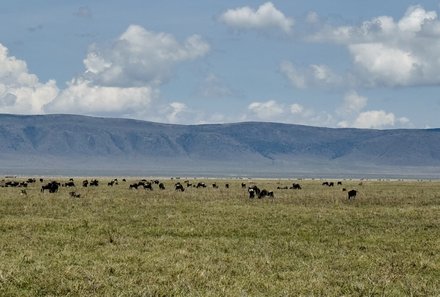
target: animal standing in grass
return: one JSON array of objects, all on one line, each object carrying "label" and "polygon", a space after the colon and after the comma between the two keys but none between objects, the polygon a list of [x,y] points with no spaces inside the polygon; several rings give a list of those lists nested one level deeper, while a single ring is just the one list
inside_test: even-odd
[{"label": "animal standing in grass", "polygon": [[348,191],[348,200],[354,199],[356,197],[357,193],[357,191],[355,190],[352,190]]}]

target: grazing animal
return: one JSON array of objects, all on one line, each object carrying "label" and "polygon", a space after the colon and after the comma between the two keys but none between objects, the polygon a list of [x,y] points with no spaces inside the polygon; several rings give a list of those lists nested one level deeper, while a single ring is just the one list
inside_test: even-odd
[{"label": "grazing animal", "polygon": [[302,189],[301,185],[297,183],[293,183],[291,188],[289,189]]},{"label": "grazing animal", "polygon": [[229,189],[227,188],[229,188],[229,184],[227,182],[225,185],[225,188]]},{"label": "grazing animal", "polygon": [[92,180],[89,184],[89,186],[98,186],[99,185],[99,181],[95,179],[96,180]]},{"label": "grazing animal", "polygon": [[348,191],[348,200],[354,199],[356,197],[357,193],[357,191],[355,190],[352,190]]},{"label": "grazing animal", "polygon": [[70,192],[69,193],[70,197],[75,198],[80,198],[81,196],[81,194],[77,193],[74,191]]},{"label": "grazing animal", "polygon": [[252,188],[249,188],[248,190],[250,200],[251,199],[255,198],[255,190]]},{"label": "grazing animal", "polygon": [[201,188],[199,187],[206,188],[206,184],[202,182],[199,182],[196,187],[197,188]]},{"label": "grazing animal", "polygon": [[346,188],[343,188],[342,191],[347,191]]},{"label": "grazing animal", "polygon": [[218,186],[215,182],[214,184],[212,184],[213,189],[214,188],[218,188]]},{"label": "grazing animal", "polygon": [[176,191],[180,191],[183,192],[185,190],[183,186],[183,185],[179,182],[175,184],[175,189]]},{"label": "grazing animal", "polygon": [[163,183],[159,183],[159,189],[161,190],[165,190],[165,187]]},{"label": "grazing animal", "polygon": [[258,198],[261,199],[265,197],[274,197],[273,191],[268,191],[265,189],[263,189],[263,191],[262,189],[258,195]]},{"label": "grazing animal", "polygon": [[143,187],[145,189],[147,189],[151,191],[153,190],[152,185],[150,182],[148,182],[144,184]]},{"label": "grazing animal", "polygon": [[246,188],[246,184],[245,183],[241,183],[241,187],[244,188]]},{"label": "grazing animal", "polygon": [[73,181],[69,181],[69,182],[63,184],[63,187],[75,187],[75,185]]},{"label": "grazing animal", "polygon": [[82,183],[83,188],[84,187],[87,187],[89,183],[88,180],[84,180]]},{"label": "grazing animal", "polygon": [[45,193],[43,192],[48,189],[49,193],[54,193],[58,192],[58,189],[60,185],[61,184],[55,181],[53,181],[47,184],[48,185],[43,185],[41,188],[41,192]]},{"label": "grazing animal", "polygon": [[342,185],[342,183],[343,182],[339,181],[338,180],[337,185]]}]

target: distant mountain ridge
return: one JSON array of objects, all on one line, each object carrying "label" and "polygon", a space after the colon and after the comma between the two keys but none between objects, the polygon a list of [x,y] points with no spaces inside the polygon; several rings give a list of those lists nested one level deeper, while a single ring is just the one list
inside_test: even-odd
[{"label": "distant mountain ridge", "polygon": [[251,122],[224,124],[190,125],[163,124],[129,119],[92,117],[75,115],[14,115],[0,114],[0,170],[4,173],[15,172],[25,174],[39,173],[88,175],[94,173],[105,175],[132,174],[136,175],[157,174],[173,175],[178,174],[242,175],[257,176],[304,176],[366,174],[375,174],[427,176],[440,176],[440,129],[404,129],[388,130],[323,128],[279,123]]}]

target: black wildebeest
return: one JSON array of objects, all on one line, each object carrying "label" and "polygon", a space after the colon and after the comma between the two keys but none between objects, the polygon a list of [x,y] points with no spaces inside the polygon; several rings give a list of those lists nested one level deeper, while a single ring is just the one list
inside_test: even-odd
[{"label": "black wildebeest", "polygon": [[357,193],[357,191],[355,190],[352,190],[348,191],[348,200],[354,199],[356,197]]}]

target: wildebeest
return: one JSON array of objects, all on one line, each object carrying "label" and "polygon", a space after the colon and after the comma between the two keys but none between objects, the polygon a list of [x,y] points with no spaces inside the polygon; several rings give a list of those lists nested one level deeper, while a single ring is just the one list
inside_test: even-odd
[{"label": "wildebeest", "polygon": [[259,200],[260,199],[266,197],[274,197],[273,191],[268,191],[265,189],[263,189],[263,191],[262,189],[258,195]]},{"label": "wildebeest", "polygon": [[98,186],[99,185],[99,181],[95,179],[93,180],[89,183],[89,186]]},{"label": "wildebeest", "polygon": [[84,180],[82,183],[83,188],[84,187],[87,187],[89,183],[89,181],[88,180]]},{"label": "wildebeest", "polygon": [[342,185],[342,183],[343,182],[339,181],[338,180],[337,185]]},{"label": "wildebeest", "polygon": [[202,182],[199,182],[196,187],[197,188],[201,188],[199,187],[206,188],[206,184]]},{"label": "wildebeest", "polygon": [[159,183],[159,189],[161,190],[165,190],[165,187],[163,183]]},{"label": "wildebeest", "polygon": [[244,188],[246,188],[246,184],[245,183],[241,183],[241,187]]},{"label": "wildebeest", "polygon": [[212,184],[213,189],[214,188],[218,188],[218,186],[215,182],[214,184]]},{"label": "wildebeest", "polygon": [[261,191],[260,190],[255,184],[254,186],[250,186],[248,189],[249,197],[251,199],[255,197],[255,195],[259,196]]},{"label": "wildebeest", "polygon": [[80,198],[81,196],[81,194],[77,193],[74,191],[70,192],[69,193],[70,197],[75,198]]},{"label": "wildebeest", "polygon": [[357,191],[355,190],[352,190],[348,191],[348,200],[354,199],[356,197],[357,193]]},{"label": "wildebeest", "polygon": [[225,188],[229,188],[229,184],[227,182],[225,185]]},{"label": "wildebeest", "polygon": [[73,181],[69,181],[69,182],[63,184],[63,187],[75,187],[75,185]]},{"label": "wildebeest", "polygon": [[296,183],[292,183],[292,187],[291,185],[290,189],[302,189],[300,184]]},{"label": "wildebeest", "polygon": [[183,185],[179,182],[178,181],[175,185],[175,190],[178,191],[179,191],[183,192],[184,190],[184,189]]},{"label": "wildebeest", "polygon": [[147,182],[143,184],[143,188],[146,189],[150,190],[151,192],[153,190],[152,185],[150,182]]},{"label": "wildebeest", "polygon": [[56,182],[57,181],[52,181],[47,184],[42,186],[41,188],[41,192],[45,192],[43,191],[48,190],[50,194],[51,193],[56,193],[58,190],[60,183]]}]

